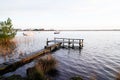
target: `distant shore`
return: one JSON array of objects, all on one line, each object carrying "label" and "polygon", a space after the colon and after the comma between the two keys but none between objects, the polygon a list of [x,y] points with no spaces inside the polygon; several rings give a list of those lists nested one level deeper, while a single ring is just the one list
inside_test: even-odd
[{"label": "distant shore", "polygon": [[72,30],[57,30],[51,29],[53,30],[49,29],[41,29],[43,30],[39,29],[30,29],[32,30],[26,29],[25,30],[19,29],[15,29],[18,31],[120,31],[120,29],[84,29]]},{"label": "distant shore", "polygon": [[79,30],[59,30],[62,31],[120,31],[120,29],[90,29],[92,30],[86,29],[83,29]]}]

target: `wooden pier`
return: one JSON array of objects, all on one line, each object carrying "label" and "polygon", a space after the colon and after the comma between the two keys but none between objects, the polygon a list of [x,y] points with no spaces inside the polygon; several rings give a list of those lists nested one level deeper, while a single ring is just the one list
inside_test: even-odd
[{"label": "wooden pier", "polygon": [[[11,63],[11,61],[0,64],[0,76],[6,73],[14,71],[18,68],[30,62],[40,56],[44,54],[49,53],[58,49],[61,47],[65,47],[65,45],[66,43],[69,49],[70,47],[74,48],[76,43],[77,45],[78,43],[80,50],[83,46],[83,39],[77,39],[63,38],[54,38],[54,40],[49,40],[47,39],[45,48],[39,51],[33,52],[33,53],[28,55],[23,58],[19,59],[15,61],[12,61]],[[54,43],[50,45],[51,42],[52,42]]]},{"label": "wooden pier", "polygon": [[[54,40],[48,40],[47,38],[46,46],[48,46],[50,42],[59,43],[63,44],[60,46],[63,47],[67,46],[69,48],[74,48],[76,43],[77,45],[78,43],[79,48],[81,49],[83,46],[83,40],[85,39],[80,39],[66,38],[54,38]],[[66,44],[68,45],[65,45]]]}]

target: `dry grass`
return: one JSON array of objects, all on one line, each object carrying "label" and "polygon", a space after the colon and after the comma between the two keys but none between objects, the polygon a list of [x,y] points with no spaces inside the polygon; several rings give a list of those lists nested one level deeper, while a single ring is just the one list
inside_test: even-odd
[{"label": "dry grass", "polygon": [[28,78],[31,80],[53,80],[49,78],[52,78],[46,74],[48,73],[48,72],[55,68],[56,64],[56,60],[50,55],[49,56],[41,58],[38,59],[37,62],[33,68],[29,68],[27,71]]},{"label": "dry grass", "polygon": [[52,69],[54,69],[56,67],[56,63],[57,63],[55,59],[56,58],[53,58],[50,54],[49,56],[42,58],[38,59],[38,61],[35,66],[35,67],[38,72],[42,72],[41,71],[45,74],[46,73]]},{"label": "dry grass", "polygon": [[2,56],[9,54],[11,54],[14,50],[16,47],[16,43],[14,41],[7,39],[0,39],[0,55],[4,55]]},{"label": "dry grass", "polygon": [[22,37],[16,37],[13,39],[6,39],[0,38],[0,54],[1,56],[5,56],[13,53],[14,51],[15,53],[15,49],[16,49],[18,53],[25,53],[21,50],[19,50],[18,46],[21,44],[25,44],[26,47],[31,46],[29,45],[31,41],[31,39],[27,39]]}]

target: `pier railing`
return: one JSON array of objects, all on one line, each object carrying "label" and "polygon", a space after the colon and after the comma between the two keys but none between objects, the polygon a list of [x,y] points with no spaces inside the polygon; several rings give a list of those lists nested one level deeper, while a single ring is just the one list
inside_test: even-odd
[{"label": "pier railing", "polygon": [[[74,48],[76,43],[77,45],[78,43],[79,48],[82,48],[83,46],[83,40],[85,39],[81,39],[67,38],[54,38],[54,40],[48,40],[47,38],[46,45],[47,46],[48,46],[50,42],[58,43],[62,43],[61,47],[62,46],[63,47],[67,46],[69,49],[70,47]],[[65,45],[66,44],[68,45]]]}]

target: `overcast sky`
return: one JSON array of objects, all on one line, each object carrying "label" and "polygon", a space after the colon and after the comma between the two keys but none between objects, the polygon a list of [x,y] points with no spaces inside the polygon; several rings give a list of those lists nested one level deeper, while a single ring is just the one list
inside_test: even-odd
[{"label": "overcast sky", "polygon": [[95,29],[120,29],[120,0],[0,0],[0,21],[4,21],[5,20],[9,17],[11,18],[13,22],[14,28],[36,28],[55,29]]}]

